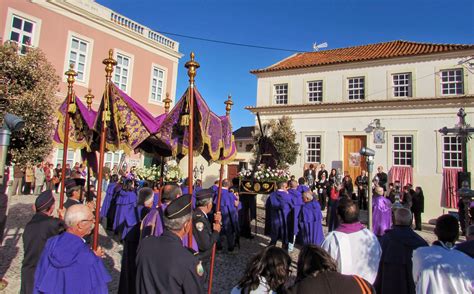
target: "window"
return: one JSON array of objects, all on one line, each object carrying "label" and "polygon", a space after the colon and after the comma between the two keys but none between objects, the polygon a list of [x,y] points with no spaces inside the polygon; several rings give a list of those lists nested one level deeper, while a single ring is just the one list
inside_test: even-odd
[{"label": "window", "polygon": [[443,167],[448,168],[462,168],[462,145],[461,139],[455,136],[444,136],[443,139]]},{"label": "window", "polygon": [[393,147],[393,166],[412,166],[413,160],[413,136],[394,136],[393,139],[394,144]]},{"label": "window", "polygon": [[464,94],[463,79],[463,70],[461,69],[453,69],[451,70],[442,70],[440,74],[441,75],[440,79],[441,81],[441,91],[442,95],[459,95]]},{"label": "window", "polygon": [[308,98],[309,102],[322,102],[323,94],[323,83],[322,79],[317,81],[311,81],[307,83],[307,88]]},{"label": "window", "polygon": [[123,153],[123,151],[119,151],[117,152],[109,152],[105,153],[105,164],[109,164],[109,167],[112,168],[116,165],[118,166],[119,163],[122,155]]},{"label": "window", "polygon": [[[68,149],[67,159],[66,161],[70,166],[71,167],[73,166],[75,157],[75,151],[71,149]],[[62,165],[63,157],[63,149],[57,149],[57,153],[55,165],[60,164]]]},{"label": "window", "polygon": [[288,84],[276,84],[278,85],[274,85],[274,95],[275,103],[278,104],[288,104]]},{"label": "window", "polygon": [[117,64],[115,70],[114,79],[114,83],[122,90],[126,92],[128,83],[130,66],[131,66],[130,61],[130,57],[128,57],[119,53],[117,53]]},{"label": "window", "polygon": [[10,36],[10,40],[17,43],[19,47],[20,54],[26,54],[27,48],[33,45],[33,39],[34,35],[35,23],[31,21],[16,15],[12,15],[12,20]]},{"label": "window", "polygon": [[321,162],[321,136],[306,136],[306,162],[312,163]]},{"label": "window", "polygon": [[354,78],[349,78],[348,81],[348,99],[351,100],[362,100],[365,98],[364,81],[365,77],[356,77]]},{"label": "window", "polygon": [[150,99],[155,102],[162,102],[163,97],[164,79],[165,74],[163,70],[157,67],[153,66],[152,72],[151,87],[151,95]]},{"label": "window", "polygon": [[400,73],[398,74],[394,74],[393,77],[393,97],[412,97],[412,88],[411,73]]},{"label": "window", "polygon": [[87,55],[89,48],[89,42],[73,36],[71,39],[69,57],[68,61],[68,65],[73,63],[74,69],[77,73],[77,77],[76,78],[78,81],[85,82],[86,78],[86,73]]}]

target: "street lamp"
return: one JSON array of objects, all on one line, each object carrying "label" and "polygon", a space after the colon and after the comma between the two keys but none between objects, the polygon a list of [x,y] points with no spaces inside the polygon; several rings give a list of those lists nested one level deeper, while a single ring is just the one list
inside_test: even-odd
[{"label": "street lamp", "polygon": [[196,165],[193,170],[194,178],[196,180],[198,178],[199,170],[197,166],[198,165]]},{"label": "street lamp", "polygon": [[202,179],[204,171],[205,168],[203,164],[201,164],[200,167],[200,175],[201,177],[200,178],[202,182]]},{"label": "street lamp", "polygon": [[[374,162],[373,160],[375,155],[375,151],[371,149],[366,147],[362,147],[359,152],[360,155],[365,157],[367,158],[368,174],[368,178],[369,180],[370,181],[372,172],[373,172],[373,166]],[[372,212],[372,203],[373,201],[371,193],[371,186],[369,181],[368,193],[369,193],[368,198],[368,222],[369,230],[373,231],[372,222],[372,217],[373,219]]]}]

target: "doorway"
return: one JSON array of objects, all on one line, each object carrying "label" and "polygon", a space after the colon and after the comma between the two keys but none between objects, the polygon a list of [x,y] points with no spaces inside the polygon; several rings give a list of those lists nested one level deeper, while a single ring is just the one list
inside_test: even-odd
[{"label": "doorway", "polygon": [[359,152],[362,146],[366,146],[367,138],[366,136],[344,136],[344,151],[343,172],[347,171],[352,180],[354,184],[356,177],[360,175],[362,170],[366,170],[367,172],[367,167],[366,160],[364,156],[360,156]]}]

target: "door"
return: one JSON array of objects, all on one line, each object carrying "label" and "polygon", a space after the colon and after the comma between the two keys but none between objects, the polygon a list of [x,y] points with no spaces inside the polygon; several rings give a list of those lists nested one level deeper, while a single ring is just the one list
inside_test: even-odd
[{"label": "door", "polygon": [[367,140],[366,136],[344,136],[344,158],[343,171],[348,173],[352,179],[354,184],[356,177],[360,175],[362,170],[367,170],[366,160],[364,156],[360,156],[359,152],[362,147],[366,146],[366,142]]},{"label": "door", "polygon": [[231,182],[233,178],[237,177],[238,175],[239,169],[239,165],[235,164],[229,164],[227,168],[227,179]]}]

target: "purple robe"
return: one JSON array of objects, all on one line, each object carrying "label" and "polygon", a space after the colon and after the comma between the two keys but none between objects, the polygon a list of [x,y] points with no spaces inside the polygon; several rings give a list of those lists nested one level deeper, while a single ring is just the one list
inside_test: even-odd
[{"label": "purple robe", "polygon": [[322,225],[322,220],[323,218],[319,202],[317,201],[311,201],[304,203],[301,209],[301,213],[299,215],[299,225],[301,238],[304,245],[309,245],[311,244],[320,246],[324,240],[324,235]]},{"label": "purple robe", "polygon": [[127,228],[133,226],[135,223],[131,213],[133,212],[137,202],[137,196],[135,191],[129,191],[121,190],[118,194],[116,202],[116,213],[115,215],[113,229],[117,231],[122,234],[122,238],[128,233]]},{"label": "purple robe", "polygon": [[106,217],[111,205],[112,200],[114,193],[115,186],[118,184],[115,182],[111,182],[107,187],[106,192],[106,196],[105,194],[104,200],[102,204],[100,212],[100,216],[101,218]]},{"label": "purple robe", "polygon": [[[228,190],[223,188],[221,194],[221,204],[222,226],[223,233],[238,233],[239,229],[238,214],[238,208],[235,207],[235,203],[236,197],[233,193]],[[217,197],[215,201],[217,203]]]},{"label": "purple robe", "polygon": [[77,294],[81,293],[108,294],[108,289],[107,284],[112,280],[104,265],[102,259],[96,256],[82,238],[67,232],[62,234],[48,239],[37,267],[35,274],[35,285],[33,293],[68,293]]},{"label": "purple robe", "polygon": [[159,192],[154,192],[153,205],[153,207],[158,207],[159,202],[160,194]]},{"label": "purple robe", "polygon": [[268,197],[266,207],[267,211],[266,218],[270,227],[269,232],[273,242],[279,239],[286,245],[290,240],[289,232],[290,224],[292,224],[292,220],[289,219],[290,213],[293,207],[291,195],[287,192],[278,190],[279,191],[274,192]]},{"label": "purple robe", "polygon": [[392,224],[391,205],[391,201],[383,196],[375,196],[373,199],[373,233],[378,236],[383,236],[386,230],[390,229]]},{"label": "purple robe", "polygon": [[306,192],[310,190],[309,186],[305,185],[299,185],[297,188],[297,189],[302,195],[305,191]]},{"label": "purple robe", "polygon": [[293,219],[293,223],[292,227],[290,231],[290,236],[292,239],[292,235],[296,236],[298,233],[299,228],[298,227],[298,217],[300,213],[302,205],[305,203],[303,203],[302,194],[296,189],[289,189],[288,192],[292,197],[291,199],[293,206],[293,211],[291,214],[291,218]]},{"label": "purple robe", "polygon": [[[142,222],[141,229],[141,239],[150,235],[158,237],[162,235],[164,231],[163,214],[168,204],[164,203],[157,208],[153,207],[150,211],[144,218]],[[192,239],[192,249],[197,252],[199,252],[198,246],[196,241],[194,237]],[[186,247],[188,246],[188,235],[183,237],[182,242],[183,246]]]}]

